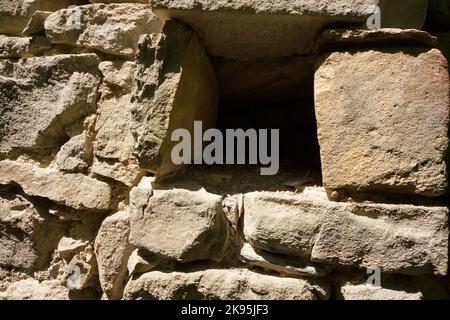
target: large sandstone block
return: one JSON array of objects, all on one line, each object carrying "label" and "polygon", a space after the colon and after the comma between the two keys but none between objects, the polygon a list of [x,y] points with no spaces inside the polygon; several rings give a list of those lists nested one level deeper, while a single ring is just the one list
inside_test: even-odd
[{"label": "large sandstone block", "polygon": [[365,27],[366,21],[373,12],[373,5],[380,4],[382,18],[382,27],[389,27],[421,29],[424,23],[427,10],[428,0],[362,0],[357,2],[349,0],[323,0],[319,1],[305,0],[287,0],[277,1],[255,0],[236,0],[226,1],[204,0],[197,1],[189,0],[150,0],[153,10],[162,20],[170,18],[180,20],[193,28],[205,42],[209,52],[216,56],[238,59],[249,59],[288,56],[296,54],[305,54],[311,52],[314,41],[318,34],[326,27],[330,25],[360,25]]},{"label": "large sandstone block", "polygon": [[[59,44],[68,44],[98,50],[102,52],[127,58],[133,58],[135,53],[140,35],[157,32],[161,31],[161,24],[148,5],[123,3],[125,4],[96,4],[80,6],[74,9],[65,9],[57,11],[48,17],[45,21],[45,28],[47,36],[52,43]],[[78,25],[72,25],[67,23],[68,18],[72,15],[76,15],[77,19]]]},{"label": "large sandstone block", "polygon": [[410,274],[432,273],[443,275],[447,274],[448,260],[448,209],[444,207],[365,203],[342,203],[329,201],[324,189],[308,188],[303,194],[279,193],[254,193],[246,194],[244,200],[244,234],[247,241],[254,247],[276,253],[287,254],[303,258],[308,257],[313,262],[328,264],[338,266],[352,266],[364,268],[377,265],[383,272]]},{"label": "large sandstone block", "polygon": [[128,269],[127,268],[127,263],[133,249],[128,240],[130,229],[129,213],[127,211],[114,214],[104,220],[95,240],[95,253],[97,261],[101,287],[103,291],[109,299],[121,299],[126,282]]},{"label": "large sandstone block", "polygon": [[353,52],[335,52],[325,57],[318,67],[315,77],[315,104],[318,127],[318,135],[321,151],[323,179],[325,187],[329,189],[344,189],[368,191],[383,190],[400,193],[417,194],[428,196],[440,196],[446,193],[447,179],[445,158],[448,147],[448,131],[450,100],[450,85],[447,61],[437,49],[405,48],[387,50],[376,50]]},{"label": "large sandstone block", "polygon": [[0,184],[6,185],[11,184],[18,184],[24,191],[28,195],[47,198],[60,204],[66,205],[76,209],[109,210],[111,199],[111,189],[108,184],[81,174],[65,174],[59,171],[52,169],[36,167],[30,164],[16,162],[8,160],[0,161]]},{"label": "large sandstone block", "polygon": [[174,164],[171,158],[172,149],[178,142],[171,141],[172,132],[177,129],[186,129],[190,131],[193,137],[194,121],[202,121],[204,129],[214,126],[217,114],[218,88],[213,68],[205,50],[194,32],[177,21],[168,21],[165,25],[162,33],[155,36],[146,36],[141,39],[137,56],[137,66],[134,91],[132,98],[133,107],[132,112],[132,131],[135,138],[136,155],[142,168],[161,175],[177,170],[180,166]]},{"label": "large sandstone block", "polygon": [[130,241],[134,246],[162,257],[184,262],[200,260],[221,260],[229,235],[228,225],[222,207],[222,197],[208,192],[194,183],[181,182],[173,185],[161,185],[150,191],[148,186],[141,184],[130,193],[130,212],[131,224]]},{"label": "large sandstone block", "polygon": [[87,115],[96,111],[97,88],[99,84],[100,74],[97,68],[99,61],[95,54],[81,54],[79,55],[61,55],[23,59],[13,65],[11,74],[0,75],[0,106],[0,151],[43,148],[50,148],[58,146],[68,137],[64,129],[71,124],[78,121]]},{"label": "large sandstone block", "polygon": [[166,273],[158,271],[152,271],[130,280],[125,288],[124,299],[128,300],[135,299],[164,300],[252,300],[313,300],[326,299],[330,293],[330,287],[324,284],[318,284],[295,278],[285,278],[260,274],[244,269],[211,269],[206,271]]},{"label": "large sandstone block", "polygon": [[84,0],[10,0],[0,1],[0,34],[16,35],[20,35],[28,23],[33,14],[37,11],[55,11],[73,5],[83,4]]}]

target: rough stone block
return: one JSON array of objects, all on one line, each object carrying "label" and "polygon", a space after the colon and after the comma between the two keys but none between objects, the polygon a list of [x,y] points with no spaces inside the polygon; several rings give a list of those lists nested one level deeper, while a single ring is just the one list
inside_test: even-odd
[{"label": "rough stone block", "polygon": [[172,149],[178,142],[171,141],[172,132],[177,129],[187,129],[193,136],[194,126],[194,121],[202,121],[204,130],[214,126],[217,114],[218,90],[214,71],[206,52],[199,39],[193,31],[176,21],[169,21],[165,24],[162,34],[143,37],[140,42],[137,57],[137,68],[132,103],[132,131],[135,138],[135,152],[141,167],[159,175],[169,174],[181,167],[173,163],[171,156]]},{"label": "rough stone block", "polygon": [[382,16],[382,28],[395,27],[405,29],[421,29],[424,23],[427,10],[428,0],[400,0],[395,1],[387,0],[362,0],[357,2],[348,0],[327,0],[323,1],[297,0],[268,1],[264,0],[234,0],[228,1],[202,0],[198,1],[190,0],[150,0],[153,10],[162,20],[170,18],[180,20],[193,28],[205,42],[209,52],[216,56],[238,59],[250,59],[276,57],[310,53],[315,39],[322,30],[332,24],[349,25],[359,24],[365,27],[367,18],[373,13],[373,5],[379,4]]},{"label": "rough stone block", "polygon": [[222,197],[208,192],[194,183],[180,182],[180,184],[159,186],[151,192],[151,197],[149,191],[142,187],[142,184],[133,190],[130,197],[130,207],[131,225],[130,242],[135,246],[148,252],[162,257],[184,262],[200,260],[221,260],[229,235],[228,224],[222,208]]},{"label": "rough stone block", "polygon": [[376,190],[430,196],[440,196],[446,193],[447,179],[445,159],[448,147],[448,131],[450,100],[450,85],[447,61],[438,49],[405,48],[394,48],[390,50],[375,50],[352,52],[337,52],[327,55],[319,64],[315,77],[315,104],[318,127],[318,136],[321,150],[323,181],[327,189],[344,189],[364,191]]}]

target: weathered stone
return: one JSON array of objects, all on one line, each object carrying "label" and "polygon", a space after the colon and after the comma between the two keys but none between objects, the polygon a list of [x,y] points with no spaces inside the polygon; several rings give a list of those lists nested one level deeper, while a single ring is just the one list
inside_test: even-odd
[{"label": "weathered stone", "polygon": [[43,267],[48,263],[51,253],[56,247],[58,240],[62,233],[62,229],[57,220],[49,215],[42,209],[20,194],[16,194],[12,191],[7,191],[1,188],[0,197],[0,267],[15,268],[25,270],[31,270]]},{"label": "weathered stone", "polygon": [[367,284],[355,285],[349,285],[341,286],[341,294],[344,300],[422,300],[423,296],[421,292],[411,293],[407,292],[388,289]]},{"label": "weathered stone", "polygon": [[53,13],[49,11],[36,11],[34,13],[25,27],[22,33],[26,36],[32,36],[38,34],[45,34],[45,28],[44,24],[47,17]]},{"label": "weathered stone", "polygon": [[0,111],[0,151],[6,151],[12,149],[51,148],[59,145],[67,138],[64,128],[96,110],[97,89],[100,76],[97,67],[99,60],[95,54],[81,54],[79,55],[59,55],[48,57],[40,57],[20,60],[14,66],[13,75],[6,77],[0,76],[0,85],[4,90],[0,90],[0,103],[2,107]]},{"label": "weathered stone", "polygon": [[335,53],[326,56],[316,72],[315,79],[315,100],[319,142],[321,147],[322,166],[324,186],[328,189],[344,189],[370,191],[375,190],[385,190],[398,193],[408,193],[429,196],[439,196],[445,194],[447,183],[445,157],[448,147],[448,130],[450,99],[450,85],[447,61],[437,49],[399,48],[393,50]]},{"label": "weathered stone", "polygon": [[16,282],[9,286],[5,292],[0,292],[0,300],[69,300],[69,290],[65,287],[61,285],[59,281],[55,280],[49,280],[41,282],[41,283],[37,280],[31,278],[29,279],[23,280]]},{"label": "weathered stone", "polygon": [[448,209],[444,207],[364,203],[342,203],[329,201],[324,189],[307,188],[302,194],[280,193],[251,193],[245,195],[244,233],[246,240],[255,247],[272,252],[310,258],[312,262],[341,266],[352,266],[364,268],[377,265],[384,272],[411,274],[433,273],[443,275],[447,273],[448,255]]},{"label": "weathered stone", "polygon": [[[59,10],[48,17],[45,21],[45,26],[46,34],[51,43],[60,44],[67,44],[84,47],[97,50],[105,53],[130,58],[134,56],[139,38],[141,34],[156,33],[160,31],[161,25],[157,17],[153,15],[149,5],[133,4],[96,4],[80,6],[75,9],[67,9]],[[70,25],[66,23],[71,14],[79,16],[79,25]]]},{"label": "weathered stone", "polygon": [[56,170],[45,168],[39,168],[29,164],[16,162],[8,160],[4,160],[0,162],[0,184],[9,184],[14,183],[20,185],[26,194],[33,196],[37,196],[47,198],[60,204],[66,205],[77,209],[108,210],[110,205],[111,197],[111,189],[108,184],[80,174],[64,174]]},{"label": "weathered stone", "polygon": [[130,130],[130,112],[129,95],[117,97],[103,97],[99,104],[98,116],[95,127],[96,137],[94,143],[94,155],[101,158],[110,159],[116,159],[120,161],[124,161],[132,158],[134,140]]},{"label": "weathered stone", "polygon": [[136,184],[142,176],[143,172],[135,161],[123,163],[116,161],[111,161],[107,159],[106,161],[95,159],[93,165],[91,169],[93,173],[105,177],[107,177],[120,182],[129,187],[136,185]]},{"label": "weathered stone", "polygon": [[9,0],[0,2],[0,14],[1,18],[0,23],[0,34],[17,35],[21,35],[22,32],[32,16],[37,11],[55,11],[72,5],[76,5],[84,2],[84,0],[57,0],[59,1],[51,0]]},{"label": "weathered stone", "polygon": [[127,267],[129,275],[132,276],[136,274],[141,274],[149,271],[155,268],[159,263],[160,259],[154,256],[153,256],[151,260],[144,258],[139,251],[139,249],[135,249],[130,256],[128,261],[127,263]]},{"label": "weathered stone", "polygon": [[316,43],[316,50],[323,51],[338,51],[343,48],[355,47],[364,48],[380,46],[389,46],[397,47],[400,45],[412,45],[422,47],[435,47],[437,44],[437,38],[427,32],[414,29],[398,29],[394,28],[372,29],[351,29],[343,28],[341,29],[327,29],[321,34]]},{"label": "weathered stone", "polygon": [[89,149],[88,145],[86,141],[86,134],[84,133],[71,138],[66,144],[64,144],[61,148],[56,157],[56,164],[59,170],[70,172],[81,172],[85,171],[88,167],[89,155]]},{"label": "weathered stone", "polygon": [[367,18],[374,12],[373,6],[379,4],[382,15],[382,27],[386,28],[391,27],[406,29],[421,29],[424,23],[427,10],[428,0],[402,0],[398,1],[384,0],[362,0],[357,2],[345,0],[327,0],[323,1],[299,0],[266,1],[244,0],[221,1],[211,0],[177,0],[173,1],[161,0],[150,0],[153,10],[162,20],[169,18],[180,20],[193,28],[205,42],[207,49],[215,56],[239,59],[249,59],[288,56],[296,54],[305,54],[311,52],[314,41],[323,29],[330,25],[342,24],[352,25],[359,24],[365,27]]},{"label": "weathered stone", "polygon": [[448,210],[444,207],[426,207],[406,205],[359,204],[346,205],[340,210],[338,206],[328,214],[321,227],[320,233],[312,250],[311,259],[314,262],[329,263],[334,265],[357,266],[362,267],[379,266],[383,272],[389,272],[415,275],[416,274],[432,273],[443,275],[447,274],[448,262]]},{"label": "weathered stone", "polygon": [[98,272],[96,259],[93,250],[91,246],[88,246],[86,249],[80,252],[73,257],[67,266],[66,271],[66,284],[69,290],[72,291],[78,292],[81,290],[89,288],[96,288],[98,284]]},{"label": "weathered stone", "polygon": [[45,37],[9,37],[0,35],[0,58],[28,58],[46,51],[51,48],[51,45]]},{"label": "weathered stone", "polygon": [[105,81],[109,86],[121,88],[125,90],[131,90],[135,69],[136,65],[134,62],[126,61],[104,61],[99,64],[99,69],[102,73]]},{"label": "weathered stone", "polygon": [[89,0],[89,2],[94,3],[136,3],[147,4],[150,2],[147,0]]},{"label": "weathered stone", "polygon": [[97,260],[101,287],[103,291],[109,299],[120,299],[127,280],[127,263],[133,249],[128,240],[130,230],[129,213],[126,211],[115,213],[104,220],[95,240],[95,252]]},{"label": "weathered stone", "polygon": [[145,36],[141,39],[137,56],[137,66],[133,97],[132,122],[132,131],[136,142],[135,151],[141,167],[157,174],[162,175],[176,171],[180,166],[174,164],[171,158],[172,148],[178,143],[170,140],[173,130],[182,128],[193,132],[195,120],[202,121],[204,130],[214,125],[217,114],[218,90],[213,68],[204,49],[195,33],[177,21],[167,21],[161,34],[152,36]]},{"label": "weathered stone", "polygon": [[156,271],[149,272],[130,280],[125,288],[124,299],[184,300],[216,299],[221,300],[314,300],[323,299],[329,296],[330,288],[326,285],[314,284],[302,279],[277,277],[255,273],[244,269],[235,269],[223,270],[212,269],[208,270],[186,273],[178,272],[167,273]]},{"label": "weathered stone", "polygon": [[324,268],[303,262],[301,260],[286,256],[279,255],[267,252],[257,251],[249,244],[245,244],[241,250],[240,255],[240,260],[249,265],[273,271],[283,275],[296,277],[319,276],[323,276],[330,272],[330,268]]},{"label": "weathered stone", "polygon": [[151,198],[141,196],[145,191],[142,186],[133,190],[130,196],[130,204],[131,226],[130,241],[134,246],[159,256],[183,262],[187,262],[199,260],[221,260],[229,235],[228,225],[222,209],[222,197],[208,192],[196,184],[184,182],[171,185],[161,185],[154,187]]},{"label": "weathered stone", "polygon": [[321,201],[313,197],[288,193],[261,193],[257,192],[244,195],[244,234],[247,241],[256,248],[262,249],[271,252],[302,257],[303,258],[309,258],[320,229],[323,218],[328,212],[327,206],[324,206]]},{"label": "weathered stone", "polygon": [[93,145],[95,158],[92,169],[93,173],[119,181],[130,187],[136,184],[136,182],[142,175],[142,170],[140,169],[136,159],[133,155],[134,145],[134,139],[130,128],[131,116],[130,93],[135,64],[131,62],[117,61],[113,62],[108,61],[100,63],[99,67],[104,76],[104,82],[101,88],[102,96],[99,104],[98,115],[95,127],[96,137]]},{"label": "weathered stone", "polygon": [[67,259],[70,259],[76,254],[87,246],[88,242],[77,239],[75,239],[67,237],[64,237],[59,241],[57,249],[59,254],[63,257]]}]

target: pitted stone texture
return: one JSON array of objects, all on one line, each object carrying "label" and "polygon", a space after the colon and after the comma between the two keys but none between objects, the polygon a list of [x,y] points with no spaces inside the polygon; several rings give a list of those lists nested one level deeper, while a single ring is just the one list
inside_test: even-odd
[{"label": "pitted stone texture", "polygon": [[412,275],[430,273],[445,275],[447,271],[448,259],[448,208],[442,207],[364,203],[342,203],[329,201],[323,189],[307,188],[303,194],[278,193],[253,193],[245,195],[244,236],[254,247],[277,253],[289,254],[303,257],[309,254],[312,262],[341,266],[353,266],[363,268],[378,266],[382,271]]},{"label": "pitted stone texture", "polygon": [[14,268],[28,271],[44,267],[49,262],[50,256],[58,243],[58,239],[62,234],[62,229],[55,218],[46,213],[44,209],[36,205],[22,195],[9,192],[0,186],[0,267]]},{"label": "pitted stone texture", "polygon": [[146,273],[129,281],[125,290],[124,299],[128,300],[135,299],[164,300],[203,300],[207,299],[220,300],[313,300],[326,299],[330,292],[330,287],[322,284],[314,284],[302,279],[276,277],[257,273],[244,269],[209,269],[211,270],[184,273],[180,272],[167,273],[156,271]]},{"label": "pitted stone texture", "polygon": [[28,23],[33,14],[37,11],[55,11],[73,5],[83,4],[85,0],[11,0],[0,1],[0,14],[1,18],[0,23],[0,34],[16,35],[20,35]]},{"label": "pitted stone texture", "polygon": [[93,144],[95,158],[92,168],[92,172],[98,175],[107,177],[123,183],[127,186],[134,186],[138,179],[142,176],[143,170],[140,169],[136,159],[133,155],[134,145],[134,140],[131,130],[131,109],[130,98],[131,89],[134,73],[135,63],[126,61],[105,61],[99,64],[99,68],[104,76],[104,80],[100,90],[102,94],[97,112],[98,116],[96,120],[95,129],[95,140]]},{"label": "pitted stone texture", "polygon": [[131,225],[130,242],[136,247],[165,258],[172,259],[182,262],[189,262],[199,260],[221,260],[229,235],[228,225],[222,207],[222,197],[208,192],[199,186],[189,182],[180,182],[172,185],[160,185],[153,188],[151,198],[149,190],[139,186],[130,193],[130,207]]},{"label": "pitted stone texture", "polygon": [[344,300],[423,300],[423,295],[419,292],[413,292],[413,293],[395,290],[393,290],[366,284],[357,285],[353,285],[349,284],[341,287],[341,295]]},{"label": "pitted stone texture", "polygon": [[48,280],[41,282],[37,280],[30,278],[31,279],[22,280],[14,283],[9,286],[5,292],[0,292],[0,300],[69,300],[69,290],[64,286],[57,280]]},{"label": "pitted stone texture", "polygon": [[81,134],[73,137],[65,144],[61,148],[56,157],[56,164],[59,170],[69,172],[82,172],[86,170],[89,165],[90,155],[89,144],[87,143],[86,132]]},{"label": "pitted stone texture", "polygon": [[59,146],[67,137],[65,129],[69,125],[96,111],[97,89],[99,82],[100,74],[97,68],[99,61],[95,54],[81,54],[79,55],[59,55],[48,57],[39,57],[20,60],[12,65],[12,72],[0,77],[0,86],[4,89],[0,91],[0,103],[2,107],[0,111],[0,151],[8,151],[12,149],[43,149]]},{"label": "pitted stone texture", "polygon": [[9,37],[0,35],[0,59],[7,58],[28,58],[42,53],[51,48],[51,45],[45,37]]},{"label": "pitted stone texture", "polygon": [[374,51],[335,53],[326,56],[320,64],[315,76],[315,103],[318,126],[318,136],[321,149],[323,179],[326,189],[343,189],[367,191],[377,190],[428,196],[440,196],[446,193],[447,181],[445,158],[448,147],[449,98],[450,86],[447,61],[437,49],[396,48],[388,51]]},{"label": "pitted stone texture", "polygon": [[310,198],[299,195],[287,193],[261,193],[257,192],[244,195],[244,235],[247,241],[254,247],[271,252],[302,257],[309,258],[320,229],[323,218],[328,213],[328,208],[314,198]]},{"label": "pitted stone texture", "polygon": [[66,205],[76,209],[109,210],[111,199],[111,189],[108,184],[80,174],[65,174],[56,170],[45,168],[41,168],[28,164],[6,160],[0,161],[0,184],[6,185],[12,183],[20,185],[26,194],[33,196],[37,196],[47,198],[60,204]]},{"label": "pitted stone texture", "polygon": [[[161,24],[156,16],[153,15],[149,6],[140,4],[95,4],[80,6],[75,9],[66,9],[55,12],[46,19],[45,24],[46,35],[52,43],[59,44],[68,44],[97,50],[109,54],[121,56],[127,58],[133,58],[136,50],[138,41],[141,34],[156,33],[161,30]],[[80,24],[73,26],[67,23],[68,18],[73,14],[79,16]]]},{"label": "pitted stone texture", "polygon": [[127,263],[133,249],[128,240],[130,229],[129,215],[127,211],[123,211],[112,215],[104,220],[95,240],[95,252],[97,260],[99,272],[100,282],[103,291],[109,299],[121,299],[127,278]]},{"label": "pitted stone texture", "polygon": [[204,130],[214,126],[217,114],[218,88],[213,68],[205,50],[195,33],[177,21],[169,21],[165,24],[162,34],[143,37],[140,42],[137,57],[137,65],[132,104],[132,131],[135,138],[136,155],[142,168],[160,175],[168,174],[179,169],[181,165],[175,165],[171,157],[172,149],[178,142],[171,141],[171,136],[174,130],[184,128],[193,134],[194,120],[202,121]]},{"label": "pitted stone texture", "polygon": [[334,24],[358,24],[364,27],[369,16],[374,12],[372,6],[379,3],[382,14],[382,27],[389,27],[421,29],[425,20],[427,9],[428,0],[402,0],[398,1],[384,0],[361,0],[357,1],[341,0],[337,1],[333,0],[318,1],[310,0],[288,0],[276,1],[254,0],[202,0],[198,1],[190,0],[150,0],[154,12],[163,20],[168,18],[180,20],[193,28],[205,42],[208,51],[215,56],[247,60],[247,59],[283,57],[312,52],[313,42],[323,29]]}]

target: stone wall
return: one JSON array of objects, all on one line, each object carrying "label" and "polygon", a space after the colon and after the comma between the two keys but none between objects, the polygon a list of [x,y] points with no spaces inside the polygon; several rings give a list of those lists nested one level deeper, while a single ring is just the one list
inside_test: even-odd
[{"label": "stone wall", "polygon": [[[150,0],[63,0],[0,0],[0,299],[448,299],[450,295],[447,156],[450,98],[448,59],[450,54],[450,0],[274,1]],[[201,120],[206,128],[280,128],[283,164],[276,176],[260,176],[258,167],[247,165],[179,165],[173,163],[171,133],[180,127],[194,132],[194,121]],[[374,4],[380,7],[382,28],[373,30],[365,26]],[[368,284],[369,276],[380,271],[380,283]]]}]

